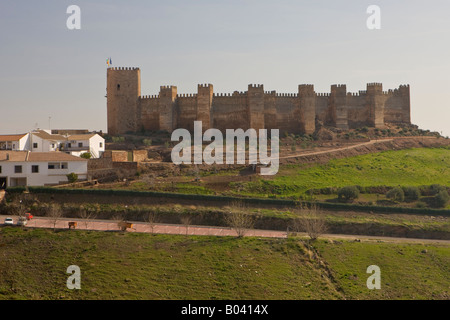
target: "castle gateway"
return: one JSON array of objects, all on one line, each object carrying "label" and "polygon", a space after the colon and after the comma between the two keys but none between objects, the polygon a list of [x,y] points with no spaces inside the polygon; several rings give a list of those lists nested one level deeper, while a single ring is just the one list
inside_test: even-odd
[{"label": "castle gateway", "polygon": [[170,132],[178,128],[184,128],[192,132],[195,121],[202,121],[203,129],[216,128],[223,132],[227,129],[278,129],[282,132],[311,134],[315,131],[316,119],[329,126],[345,129],[367,126],[382,128],[385,123],[410,124],[410,85],[401,85],[396,89],[383,92],[382,83],[369,83],[366,90],[355,93],[347,92],[346,85],[331,85],[331,93],[316,93],[312,84],[303,84],[298,86],[298,92],[288,94],[264,91],[263,85],[249,85],[247,91],[222,94],[213,93],[213,84],[199,84],[197,94],[177,94],[177,86],[161,86],[159,95],[149,96],[141,96],[140,68],[107,68],[107,112],[108,134],[114,135],[144,130],[149,131],[164,130]]}]

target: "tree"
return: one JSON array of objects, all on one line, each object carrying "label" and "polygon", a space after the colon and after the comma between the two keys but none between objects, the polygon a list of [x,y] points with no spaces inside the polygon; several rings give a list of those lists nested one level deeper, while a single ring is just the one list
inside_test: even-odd
[{"label": "tree", "polygon": [[62,212],[61,208],[58,204],[52,203],[50,203],[47,208],[46,213],[46,214],[50,219],[52,223],[54,231],[56,229],[56,225],[59,220],[62,216]]},{"label": "tree", "polygon": [[231,207],[231,211],[225,215],[225,221],[228,226],[235,230],[239,238],[243,237],[248,231],[248,230],[253,228],[254,224],[254,217],[251,215],[245,212],[246,207],[245,204],[239,201],[237,201],[232,203]]},{"label": "tree", "polygon": [[192,216],[188,214],[189,215],[185,215],[180,218],[182,224],[185,226],[186,230],[186,236],[188,235],[188,231],[190,224],[191,226],[192,220]]},{"label": "tree", "polygon": [[445,190],[441,190],[440,193],[439,191],[435,197],[435,201],[437,206],[440,207],[445,207],[448,202],[450,199],[450,197],[447,191]]},{"label": "tree", "polygon": [[78,180],[78,176],[77,174],[72,172],[72,173],[67,174],[66,176],[69,182],[70,183],[74,183]]},{"label": "tree", "polygon": [[87,159],[91,159],[92,156],[90,152],[87,152],[83,153],[79,156],[82,158]]},{"label": "tree", "polygon": [[157,218],[156,214],[153,212],[149,212],[145,218],[145,221],[150,227],[152,235],[154,233],[154,229],[158,219]]},{"label": "tree", "polygon": [[403,190],[401,187],[394,187],[386,193],[386,197],[389,199],[399,202],[403,202],[405,197]]},{"label": "tree", "polygon": [[405,198],[411,201],[417,200],[420,198],[421,194],[419,188],[414,186],[406,186],[408,187],[404,187],[403,190]]},{"label": "tree", "polygon": [[324,216],[319,214],[317,206],[314,203],[309,206],[300,204],[295,211],[294,228],[297,232],[306,232],[312,241],[316,240],[318,237],[326,232],[327,228],[326,222]]},{"label": "tree", "polygon": [[96,214],[94,210],[90,210],[82,207],[79,210],[79,215],[81,219],[83,219],[85,226],[86,230],[88,227],[89,221],[95,218]]},{"label": "tree", "polygon": [[355,186],[347,186],[343,187],[338,190],[338,199],[340,200],[351,201],[358,198],[359,196],[359,189]]}]

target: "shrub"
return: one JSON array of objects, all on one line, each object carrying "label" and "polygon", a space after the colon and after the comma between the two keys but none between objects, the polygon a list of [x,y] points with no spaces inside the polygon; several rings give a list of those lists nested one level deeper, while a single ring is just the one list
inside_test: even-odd
[{"label": "shrub", "polygon": [[404,201],[405,195],[402,188],[398,187],[394,187],[393,189],[389,190],[386,194],[386,196],[387,198],[395,201],[400,202]]},{"label": "shrub", "polygon": [[435,201],[437,206],[440,207],[445,207],[448,202],[450,198],[450,197],[447,191],[445,190],[441,190],[435,197]]},{"label": "shrub", "polygon": [[419,188],[414,186],[409,186],[403,188],[404,195],[406,199],[414,201],[419,199],[421,195]]},{"label": "shrub", "polygon": [[430,190],[430,194],[433,195],[437,195],[439,192],[444,191],[447,189],[443,186],[438,184],[434,184],[429,187]]},{"label": "shrub", "polygon": [[338,198],[341,200],[348,200],[346,201],[357,199],[359,196],[359,189],[355,186],[345,186],[347,187],[343,187],[338,190]]},{"label": "shrub", "polygon": [[86,152],[82,154],[81,153],[80,157],[86,159],[90,159],[91,157],[91,153],[87,152]]},{"label": "shrub", "polygon": [[121,136],[114,136],[113,135],[112,140],[114,143],[123,142],[125,141],[125,137]]},{"label": "shrub", "polygon": [[427,204],[424,202],[421,201],[416,203],[416,208],[426,208]]},{"label": "shrub", "polygon": [[152,139],[143,139],[143,141],[144,145],[149,146],[153,145],[152,144]]},{"label": "shrub", "polygon": [[72,173],[67,174],[66,176],[69,182],[70,183],[74,183],[78,180],[78,176],[77,174],[72,172]]}]

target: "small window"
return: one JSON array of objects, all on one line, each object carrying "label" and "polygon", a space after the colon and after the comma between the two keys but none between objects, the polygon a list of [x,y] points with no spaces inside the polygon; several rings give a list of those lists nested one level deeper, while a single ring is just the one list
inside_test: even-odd
[{"label": "small window", "polygon": [[68,143],[68,148],[71,148],[72,144],[70,143]]},{"label": "small window", "polygon": [[61,169],[68,169],[68,163],[64,162],[62,163],[61,164]]},{"label": "small window", "polygon": [[53,142],[52,147],[53,148],[55,148],[55,144]]},{"label": "small window", "polygon": [[33,148],[38,148],[38,143],[33,143]]},{"label": "small window", "polygon": [[101,141],[99,144],[100,149],[101,148],[103,147],[103,143]]},{"label": "small window", "polygon": [[78,147],[81,147],[79,148],[83,147],[83,143],[81,141],[79,144],[78,142]]},{"label": "small window", "polygon": [[37,165],[32,165],[32,173],[39,173],[39,166]]},{"label": "small window", "polygon": [[2,167],[0,165],[0,173],[2,173]]},{"label": "small window", "polygon": [[48,165],[48,169],[52,170],[55,169],[60,169],[60,163],[49,163]]},{"label": "small window", "polygon": [[117,84],[117,90],[120,90],[120,84]]},{"label": "small window", "polygon": [[20,165],[16,165],[14,169],[15,173],[22,173],[22,166]]}]

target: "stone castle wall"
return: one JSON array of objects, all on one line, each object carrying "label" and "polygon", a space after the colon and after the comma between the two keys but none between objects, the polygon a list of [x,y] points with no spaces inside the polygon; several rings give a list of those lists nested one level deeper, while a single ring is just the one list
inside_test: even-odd
[{"label": "stone castle wall", "polygon": [[264,91],[263,85],[249,85],[247,92],[215,93],[211,84],[200,84],[196,94],[177,94],[177,86],[161,86],[159,94],[151,96],[140,96],[140,70],[136,68],[107,68],[107,99],[108,133],[114,135],[143,130],[152,131],[165,130],[170,132],[177,128],[184,128],[192,132],[194,121],[202,121],[203,129],[216,128],[222,131],[226,129],[279,129],[281,133],[311,133],[315,131],[316,119],[327,125],[343,129],[357,128],[362,126],[383,127],[385,123],[410,123],[410,85],[401,85],[398,89],[383,91],[381,83],[368,83],[366,90],[355,93],[347,92],[346,85],[332,85],[329,93],[316,93],[312,84],[299,85],[297,93],[280,94],[273,91]]}]

